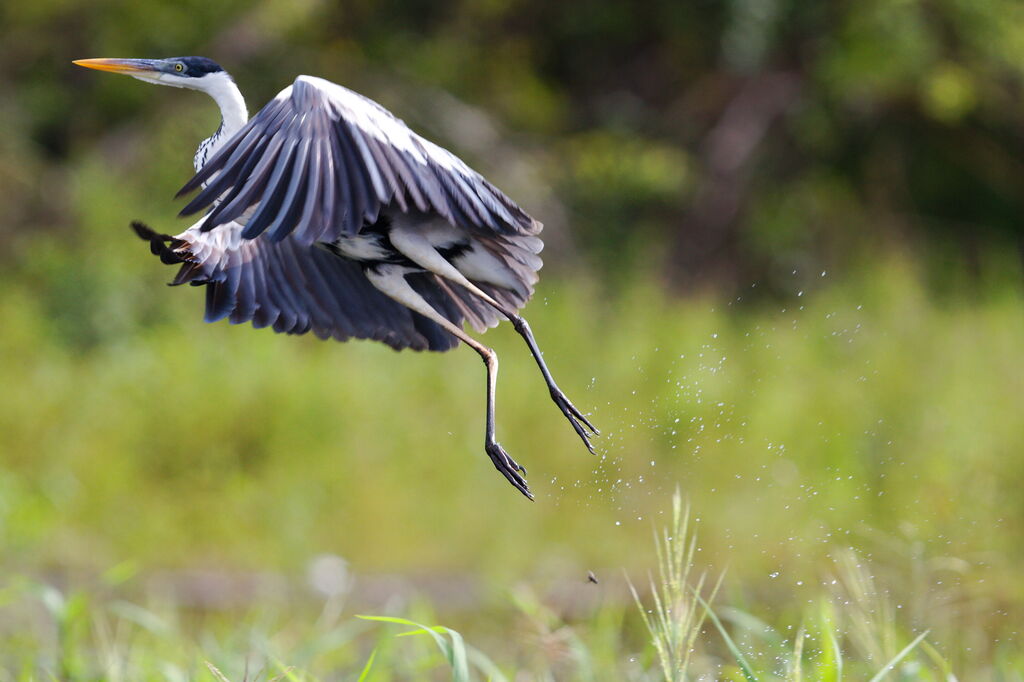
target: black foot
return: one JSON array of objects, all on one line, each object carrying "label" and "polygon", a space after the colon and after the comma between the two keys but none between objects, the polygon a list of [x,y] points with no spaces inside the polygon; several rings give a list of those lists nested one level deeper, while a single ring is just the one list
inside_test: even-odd
[{"label": "black foot", "polygon": [[497,442],[490,442],[485,445],[485,449],[494,464],[495,468],[504,475],[507,480],[528,499],[533,500],[534,496],[530,491],[526,481],[522,474],[526,472],[525,468],[515,462]]},{"label": "black foot", "polygon": [[[590,435],[599,435],[599,432],[588,420],[557,387],[551,387],[551,394],[552,399],[569,421],[591,454],[596,454],[594,449],[590,441]],[[592,432],[588,433],[584,425]]]}]

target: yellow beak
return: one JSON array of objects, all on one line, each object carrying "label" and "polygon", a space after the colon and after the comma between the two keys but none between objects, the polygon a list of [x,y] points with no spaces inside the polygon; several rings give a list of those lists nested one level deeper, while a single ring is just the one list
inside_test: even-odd
[{"label": "yellow beak", "polygon": [[154,72],[160,70],[157,65],[159,60],[137,59],[126,59],[97,58],[93,59],[82,59],[73,61],[74,64],[87,68],[104,71],[129,74],[143,72]]}]

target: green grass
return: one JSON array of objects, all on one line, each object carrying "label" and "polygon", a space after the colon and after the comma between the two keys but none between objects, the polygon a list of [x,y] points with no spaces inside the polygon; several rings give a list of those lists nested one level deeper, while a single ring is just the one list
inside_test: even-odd
[{"label": "green grass", "polygon": [[[356,679],[376,648],[370,679],[444,677],[447,663],[428,635],[396,638],[396,626],[358,621],[356,613],[383,614],[450,628],[509,676],[521,669],[540,679],[650,679],[662,676],[651,638],[621,576],[627,571],[650,605],[646,574],[659,565],[650,530],[673,526],[670,496],[678,486],[692,508],[689,532],[700,535],[691,561],[726,640],[709,614],[691,652],[690,670],[736,680],[744,674],[732,646],[759,679],[869,679],[923,632],[929,632],[886,679],[988,679],[1020,679],[1024,543],[1024,427],[1019,408],[1024,376],[1024,294],[1016,277],[978,287],[972,294],[933,296],[909,261],[896,258],[841,275],[795,274],[790,292],[757,300],[671,299],[653,282],[634,283],[612,294],[586,275],[560,281],[551,271],[526,312],[560,384],[603,432],[592,458],[549,400],[525,347],[509,328],[485,335],[503,359],[498,388],[498,438],[528,472],[538,502],[527,503],[498,476],[482,451],[484,371],[472,353],[398,354],[373,343],[337,344],[200,321],[200,292],[163,287],[169,275],[128,232],[125,216],[160,215],[136,193],[115,194],[103,168],[82,164],[72,172],[80,192],[74,242],[25,236],[0,279],[0,386],[0,664],[16,678],[117,678],[212,679],[207,660],[232,680],[244,679],[247,653],[268,679],[280,673],[276,661],[319,679]],[[304,576],[319,555],[343,556],[356,583],[347,601],[319,602]],[[685,598],[697,622],[705,616],[695,595]],[[725,576],[713,600],[707,588]]]},{"label": "green grass", "polygon": [[[655,651],[663,678],[668,682],[686,680],[695,645],[706,618],[710,615],[715,623],[720,623],[701,594],[705,580],[703,573],[692,585],[690,576],[697,547],[697,539],[689,533],[689,510],[683,511],[681,496],[678,489],[673,497],[672,520],[660,535],[655,534],[655,544],[658,562],[658,578],[649,578],[649,592],[653,608],[645,606],[635,586],[629,581],[630,591]],[[734,657],[741,665],[747,666],[743,655],[737,652]],[[720,580],[711,591],[712,600],[720,585]]]},{"label": "green grass", "polygon": [[[392,616],[340,617],[329,601],[318,613],[313,600],[285,601],[280,594],[235,613],[210,613],[196,622],[180,604],[144,605],[107,596],[101,600],[81,591],[67,595],[50,586],[24,584],[5,593],[7,611],[24,615],[37,608],[36,631],[18,634],[19,654],[9,651],[1,679],[210,680],[220,682],[263,679],[311,682],[326,679],[393,680],[450,679],[455,682],[485,679],[500,682],[522,678],[544,680],[662,680],[666,682],[705,679],[837,682],[842,679],[954,681],[953,667],[923,631],[913,636],[904,617],[880,621],[862,612],[885,613],[884,597],[875,592],[821,593],[801,611],[801,622],[793,635],[793,623],[771,626],[740,610],[711,604],[721,582],[705,590],[703,577],[691,579],[699,549],[677,491],[670,520],[657,538],[657,577],[643,597],[630,585],[637,611],[627,610],[620,601],[596,602],[570,620],[557,614],[524,590],[478,618],[498,620],[490,625],[519,636],[491,642],[499,659],[468,643],[458,629],[422,624],[435,616],[428,605],[408,607],[418,620]],[[838,561],[834,573],[843,583],[871,582],[868,564],[855,556],[856,564]],[[647,642],[635,640],[637,613],[647,630]],[[965,672],[965,680],[988,668],[977,666]],[[1000,679],[1017,679],[1008,665]]]}]

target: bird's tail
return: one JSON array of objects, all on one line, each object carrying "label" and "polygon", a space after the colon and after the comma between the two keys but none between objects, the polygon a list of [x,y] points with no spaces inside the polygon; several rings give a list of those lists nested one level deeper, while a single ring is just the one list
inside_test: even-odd
[{"label": "bird's tail", "polygon": [[158,233],[140,221],[133,221],[130,226],[140,238],[150,243],[151,252],[155,255],[159,256],[162,262],[170,265],[185,262],[188,258],[176,251],[185,243],[169,235]]},{"label": "bird's tail", "polygon": [[187,241],[165,234],[159,233],[140,221],[132,221],[131,226],[135,233],[142,239],[149,242],[151,252],[155,255],[159,256],[162,262],[169,265],[182,264],[181,270],[170,284],[174,286],[186,283],[206,283],[205,280],[197,281],[202,273],[202,269],[197,263],[190,249],[191,245]]}]

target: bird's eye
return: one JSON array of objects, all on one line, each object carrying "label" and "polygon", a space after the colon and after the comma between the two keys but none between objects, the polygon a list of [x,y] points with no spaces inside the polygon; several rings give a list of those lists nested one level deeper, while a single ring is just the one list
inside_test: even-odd
[{"label": "bird's eye", "polygon": [[184,65],[181,63],[177,63],[174,65],[175,71],[179,72],[183,72],[184,70]]}]

